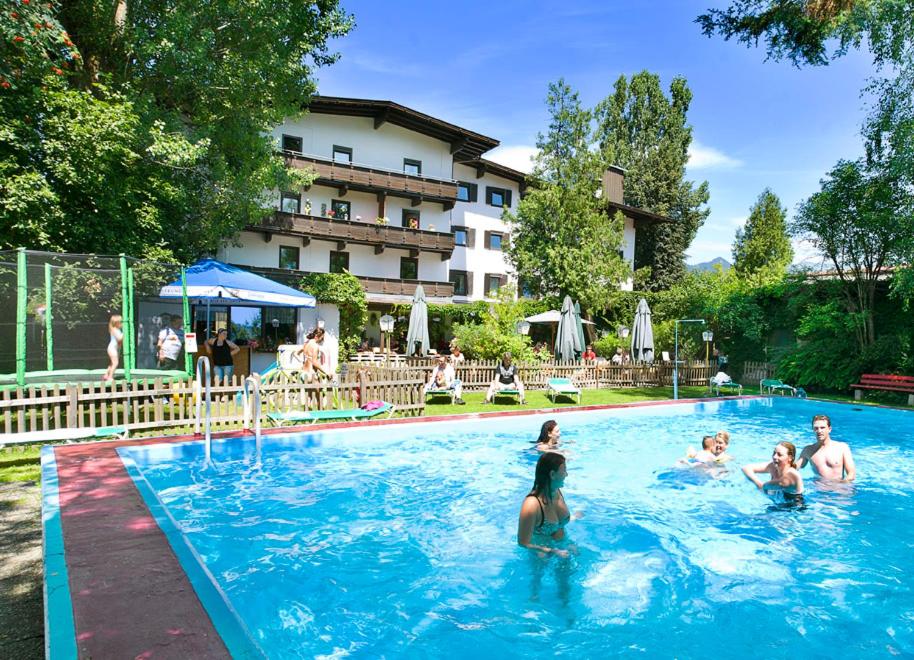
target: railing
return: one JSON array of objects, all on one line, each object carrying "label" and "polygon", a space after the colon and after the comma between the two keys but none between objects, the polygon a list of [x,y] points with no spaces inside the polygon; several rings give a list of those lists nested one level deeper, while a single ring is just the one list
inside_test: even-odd
[{"label": "railing", "polygon": [[377,224],[373,222],[368,222],[328,218],[310,215],[286,213],[277,211],[273,215],[265,217],[260,224],[249,228],[254,230],[263,228],[287,234],[337,241],[399,249],[414,249],[441,253],[450,256],[455,246],[454,234],[450,233]]},{"label": "railing", "polygon": [[210,363],[208,356],[202,356],[197,359],[196,370],[196,377],[193,383],[194,398],[196,402],[194,420],[194,431],[195,435],[200,435],[200,426],[201,406],[205,405],[204,433],[205,451],[205,457],[207,464],[211,461],[211,386]]},{"label": "railing", "polygon": [[[205,383],[199,387],[193,382],[165,383],[161,378],[150,381],[111,384],[98,382],[66,386],[39,386],[0,392],[0,431],[7,434],[60,429],[123,426],[132,431],[158,431],[178,427],[181,433],[193,430],[196,422],[205,420],[196,410],[196,403],[205,397]],[[261,386],[262,415],[296,408],[313,409],[354,408],[369,400],[381,399],[394,404],[399,415],[414,416],[424,414],[423,373],[413,369],[391,369],[373,373],[350,369],[335,387],[325,383],[270,382]],[[213,431],[240,427],[244,421],[243,378],[234,376],[210,385],[210,427]]]},{"label": "railing", "polygon": [[245,378],[244,382],[242,402],[243,404],[243,420],[242,429],[249,430],[251,426],[251,418],[253,417],[256,451],[258,457],[260,456],[261,444],[261,431],[262,401],[260,389],[261,383],[261,378],[260,374],[254,374]]},{"label": "railing", "polygon": [[[417,285],[421,284],[427,297],[449,298],[453,296],[453,283],[428,280],[415,280],[371,277],[354,274],[367,294],[380,294],[414,296]],[[303,275],[309,274],[311,271],[290,270],[274,268],[249,266],[242,264],[234,264],[255,273],[260,274],[282,283],[286,283],[292,286],[296,286]]]},{"label": "railing", "polygon": [[408,197],[416,196],[448,202],[457,201],[458,187],[456,181],[418,175],[413,175],[377,167],[339,162],[316,156],[286,151],[282,153],[287,166],[312,169],[317,173],[318,178],[336,184],[347,184],[355,188],[362,188],[367,190],[381,189],[396,195]]}]

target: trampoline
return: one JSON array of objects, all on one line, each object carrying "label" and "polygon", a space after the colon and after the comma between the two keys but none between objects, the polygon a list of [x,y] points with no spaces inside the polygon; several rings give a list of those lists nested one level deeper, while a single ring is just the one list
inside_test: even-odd
[{"label": "trampoline", "polygon": [[[25,372],[24,377],[24,387],[34,386],[55,387],[53,386],[65,387],[69,385],[87,385],[102,382],[106,369],[68,369],[64,370]],[[182,370],[132,369],[130,381],[154,381],[159,378],[166,384],[190,379],[188,374]],[[17,381],[17,374],[0,374],[0,391],[22,387]],[[123,368],[115,371],[115,381],[105,381],[114,385],[127,380]]]}]

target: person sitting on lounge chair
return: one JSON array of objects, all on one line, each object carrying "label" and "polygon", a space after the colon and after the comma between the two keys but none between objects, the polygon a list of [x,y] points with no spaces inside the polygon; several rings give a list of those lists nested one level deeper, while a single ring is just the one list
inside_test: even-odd
[{"label": "person sitting on lounge chair", "polygon": [[718,386],[722,385],[726,383],[731,383],[732,379],[725,371],[719,370],[716,375],[712,379],[713,383]]},{"label": "person sitting on lounge chair", "polygon": [[432,372],[429,380],[425,387],[425,392],[433,391],[454,390],[454,402],[460,405],[464,405],[465,403],[461,396],[462,390],[462,382],[456,377],[454,367],[448,363],[445,355],[439,355],[436,359],[436,365]]},{"label": "person sitting on lounge chair", "polygon": [[512,365],[512,356],[510,352],[505,352],[500,364],[496,366],[496,370],[495,377],[490,385],[483,403],[487,404],[491,403],[496,392],[506,390],[517,390],[521,404],[525,404],[523,384],[519,378],[516,365]]}]

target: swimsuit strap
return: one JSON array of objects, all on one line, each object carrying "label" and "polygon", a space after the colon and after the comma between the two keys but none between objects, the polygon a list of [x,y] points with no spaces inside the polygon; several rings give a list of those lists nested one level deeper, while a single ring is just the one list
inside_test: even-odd
[{"label": "swimsuit strap", "polygon": [[542,527],[546,522],[545,517],[545,513],[543,504],[538,495],[528,494],[527,498],[534,497],[539,505],[541,514],[541,521],[537,528]]}]

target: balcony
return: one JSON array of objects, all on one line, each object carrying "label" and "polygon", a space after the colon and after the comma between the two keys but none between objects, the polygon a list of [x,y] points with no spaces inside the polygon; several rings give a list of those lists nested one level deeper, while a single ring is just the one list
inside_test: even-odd
[{"label": "balcony", "polygon": [[[414,295],[417,285],[422,285],[426,296],[430,298],[453,298],[453,284],[449,282],[422,280],[406,280],[374,277],[355,275],[368,296],[375,294],[397,296],[410,298]],[[310,272],[263,267],[256,267],[238,264],[239,267],[291,286],[296,287],[302,277]]]},{"label": "balcony", "polygon": [[268,241],[274,233],[301,237],[304,245],[315,239],[337,242],[339,251],[345,248],[345,244],[373,245],[375,254],[380,254],[388,248],[409,250],[414,257],[421,251],[440,253],[442,261],[451,257],[455,244],[454,234],[450,233],[414,229],[356,221],[332,219],[318,216],[277,212],[262,219],[261,224],[249,227],[250,230],[263,232]]},{"label": "balcony", "polygon": [[286,165],[290,167],[313,169],[317,174],[316,184],[337,187],[342,197],[349,189],[408,198],[416,205],[422,201],[430,201],[441,203],[447,211],[453,207],[457,199],[458,189],[456,181],[423,176],[406,174],[401,172],[351,163],[343,163],[324,158],[292,152],[282,152]]}]

